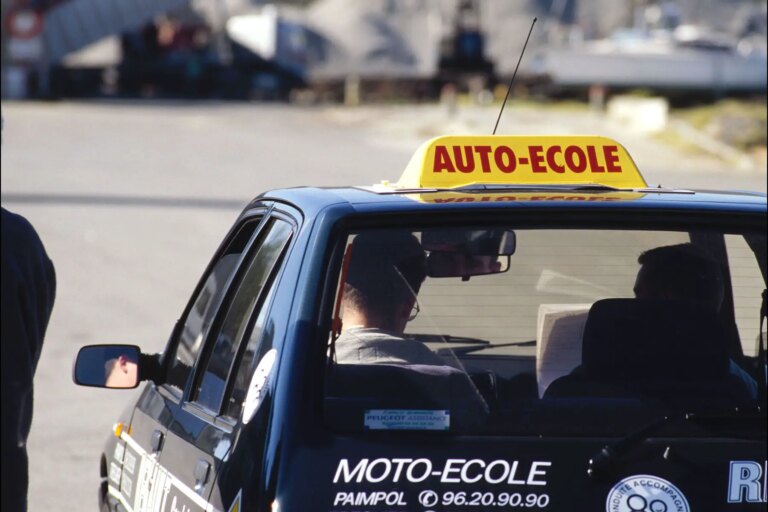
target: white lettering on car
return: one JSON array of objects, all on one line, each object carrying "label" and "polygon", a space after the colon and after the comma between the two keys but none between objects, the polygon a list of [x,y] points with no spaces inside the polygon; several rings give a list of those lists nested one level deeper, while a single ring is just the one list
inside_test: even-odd
[{"label": "white lettering on car", "polygon": [[334,501],[334,506],[359,506],[363,505],[368,506],[375,506],[381,503],[390,506],[403,506],[407,505],[403,492],[337,492]]},{"label": "white lettering on car", "polygon": [[441,468],[428,459],[394,458],[361,459],[355,463],[346,458],[340,459],[332,483],[382,483],[398,483],[404,480],[411,483],[419,483],[433,477],[446,484],[474,484],[482,481],[489,484],[501,484],[527,486],[547,486],[547,469],[553,464],[548,461],[535,461],[525,465],[516,460],[510,461],[499,459],[488,462],[481,459],[447,459]]},{"label": "white lettering on car", "polygon": [[768,461],[762,465],[754,461],[731,461],[729,475],[728,498],[728,503],[764,503],[768,502],[766,494],[768,483],[767,479],[768,475]]}]

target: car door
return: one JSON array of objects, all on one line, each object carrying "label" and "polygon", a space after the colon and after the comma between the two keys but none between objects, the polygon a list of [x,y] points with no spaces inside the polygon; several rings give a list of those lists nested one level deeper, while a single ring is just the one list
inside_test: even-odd
[{"label": "car door", "polygon": [[120,439],[115,450],[115,461],[109,471],[110,479],[110,494],[135,511],[160,510],[164,505],[168,492],[166,482],[171,483],[166,471],[159,465],[160,454],[163,449],[167,429],[178,409],[192,369],[221,302],[249,245],[264,217],[266,210],[261,209],[235,226],[208,267],[184,313],[178,322],[164,356],[165,373],[162,385],[148,384],[142,392],[132,415],[130,424],[115,430]]},{"label": "car door", "polygon": [[231,282],[204,342],[182,401],[176,406],[167,430],[160,461],[160,475],[168,489],[162,510],[209,510],[222,508],[221,503],[210,503],[209,498],[220,466],[228,458],[234,430],[238,422],[243,396],[231,392],[241,388],[234,383],[238,375],[236,362],[242,357],[250,335],[261,330],[258,323],[263,321],[270,294],[284,254],[294,231],[294,224],[287,219],[271,215],[262,224],[249,244],[242,264]]}]

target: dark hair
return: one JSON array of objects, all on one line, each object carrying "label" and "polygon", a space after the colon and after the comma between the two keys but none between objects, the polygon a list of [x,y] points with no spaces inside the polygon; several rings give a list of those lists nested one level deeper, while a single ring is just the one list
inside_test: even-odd
[{"label": "dark hair", "polygon": [[359,234],[352,242],[352,252],[345,285],[345,298],[359,308],[371,314],[390,316],[413,294],[417,294],[426,276],[426,257],[421,245],[415,236],[407,231],[393,230],[371,231]]},{"label": "dark hair", "polygon": [[692,300],[706,303],[718,310],[723,299],[724,287],[721,271],[718,263],[689,243],[658,247],[644,252],[639,256],[638,261],[642,266],[641,273],[643,284],[653,297],[665,297],[682,300]]}]

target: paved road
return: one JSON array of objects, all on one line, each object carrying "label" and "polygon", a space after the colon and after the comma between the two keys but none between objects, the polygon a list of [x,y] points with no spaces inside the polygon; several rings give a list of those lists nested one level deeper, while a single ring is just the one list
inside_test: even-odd
[{"label": "paved road", "polygon": [[[116,416],[137,392],[81,388],[71,384],[71,364],[79,346],[90,343],[136,343],[148,352],[161,350],[198,277],[242,206],[260,191],[279,186],[361,184],[397,178],[415,147],[424,139],[442,132],[489,131],[495,119],[495,109],[472,109],[451,117],[439,107],[362,108],[353,110],[257,105],[224,104],[6,103],[2,106],[6,127],[2,150],[2,205],[27,216],[37,228],[58,270],[58,296],[36,379],[35,413],[29,446],[31,470],[30,511],[75,512],[95,509],[99,452]],[[499,132],[588,133],[611,135],[624,142],[651,183],[765,190],[765,171],[732,171],[722,161],[683,155],[593,115],[508,109]]]}]

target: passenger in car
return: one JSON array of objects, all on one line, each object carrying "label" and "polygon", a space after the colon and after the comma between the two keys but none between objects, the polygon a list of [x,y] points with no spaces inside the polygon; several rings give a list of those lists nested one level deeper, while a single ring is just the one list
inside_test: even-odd
[{"label": "passenger in car", "polygon": [[687,243],[655,248],[641,254],[638,260],[641,265],[634,288],[636,299],[601,299],[591,306],[584,330],[581,364],[568,375],[555,380],[545,391],[545,398],[570,397],[612,397],[649,398],[665,401],[704,402],[738,404],[757,398],[757,383],[729,358],[726,346],[726,331],[716,312],[722,303],[724,291],[723,280],[717,263]]},{"label": "passenger in car", "polygon": [[392,231],[360,233],[352,242],[351,257],[343,293],[343,330],[334,345],[337,363],[375,364],[380,363],[399,363],[437,365],[446,365],[445,361],[419,341],[403,337],[404,330],[416,307],[416,297],[426,277],[426,256],[417,238],[408,231]]},{"label": "passenger in car", "polygon": [[[689,243],[674,245],[657,247],[644,252],[638,257],[638,262],[641,266],[637,276],[634,291],[636,297],[642,299],[663,299],[695,301],[715,312],[719,312],[724,298],[724,284],[719,264]],[[743,380],[753,398],[757,398],[758,390],[757,382],[734,361],[729,358],[729,372]]]},{"label": "passenger in car", "polygon": [[718,311],[722,304],[724,292],[722,276],[718,264],[689,243],[657,247],[643,252],[638,258],[638,262],[641,266],[634,287],[634,293],[637,298],[683,300],[697,301]]}]

